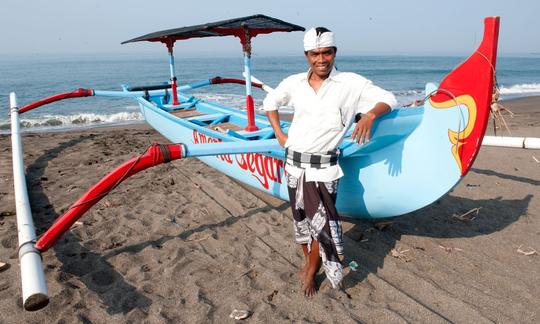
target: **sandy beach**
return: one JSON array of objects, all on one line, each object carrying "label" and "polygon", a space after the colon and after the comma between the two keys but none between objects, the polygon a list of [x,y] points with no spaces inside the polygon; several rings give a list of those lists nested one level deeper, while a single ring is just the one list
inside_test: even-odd
[{"label": "sandy beach", "polygon": [[[141,172],[123,183],[95,206],[50,250],[42,256],[50,295],[50,304],[40,311],[28,312],[22,309],[11,160],[10,136],[0,135],[0,180],[0,262],[7,262],[10,267],[0,273],[0,323],[167,323],[236,322],[228,316],[234,309],[249,310],[249,323],[408,323],[539,323],[540,314],[540,151],[489,147],[483,147],[471,171],[454,190],[434,204],[407,215],[382,221],[348,220],[344,222],[346,262],[356,261],[359,266],[356,272],[347,267],[342,289],[332,289],[322,272],[318,274],[319,294],[309,299],[300,294],[301,284],[297,274],[303,262],[302,252],[294,242],[288,203],[249,190],[195,159],[180,160]],[[142,152],[153,142],[167,143],[166,139],[147,126],[135,125],[56,133],[29,133],[23,136],[28,189],[38,234],[42,232],[82,194],[110,170]],[[540,137],[540,97],[529,97],[503,102],[515,115],[506,119],[514,136]],[[494,133],[490,123],[487,133]]]}]

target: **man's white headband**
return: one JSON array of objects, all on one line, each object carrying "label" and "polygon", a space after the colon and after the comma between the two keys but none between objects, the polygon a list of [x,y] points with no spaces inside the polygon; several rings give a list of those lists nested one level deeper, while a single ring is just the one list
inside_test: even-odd
[{"label": "man's white headband", "polygon": [[317,36],[317,32],[315,28],[312,28],[306,32],[304,38],[304,49],[306,52],[315,49],[329,47],[335,47],[334,34],[331,32],[324,32]]}]

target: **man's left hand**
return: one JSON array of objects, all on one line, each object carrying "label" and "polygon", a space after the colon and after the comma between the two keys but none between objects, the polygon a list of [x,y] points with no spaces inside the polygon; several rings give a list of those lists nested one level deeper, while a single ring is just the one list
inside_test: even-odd
[{"label": "man's left hand", "polygon": [[374,113],[368,112],[358,121],[352,134],[352,138],[356,141],[357,144],[360,143],[364,144],[365,142],[369,142],[371,133],[371,129],[374,121],[376,119],[376,115]]}]

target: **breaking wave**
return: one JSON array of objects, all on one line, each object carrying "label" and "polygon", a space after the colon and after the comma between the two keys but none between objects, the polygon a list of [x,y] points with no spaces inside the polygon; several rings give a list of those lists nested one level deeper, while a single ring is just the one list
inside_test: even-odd
[{"label": "breaking wave", "polygon": [[424,99],[425,94],[423,90],[417,89],[413,89],[415,90],[403,90],[393,91],[394,96],[395,95],[398,105],[399,106],[403,106],[408,105],[412,103],[417,100]]},{"label": "breaking wave", "polygon": [[[74,115],[44,115],[33,118],[21,118],[21,127],[25,129],[46,130],[54,128],[69,128],[85,126],[93,126],[109,124],[118,124],[142,121],[144,116],[139,112],[118,112],[120,113],[108,114],[83,113]],[[0,120],[0,133],[6,133],[10,131],[10,123],[9,119]]]},{"label": "breaking wave", "polygon": [[500,93],[504,95],[510,95],[531,94],[540,94],[540,83],[533,83],[529,84],[518,84],[510,86],[500,86]]},{"label": "breaking wave", "polygon": [[[144,120],[143,116],[138,110],[138,105],[129,105],[122,108],[126,111],[109,114],[99,113],[81,113],[72,115],[52,114],[48,114],[38,115],[31,118],[21,117],[21,125],[23,129],[37,131],[63,130],[78,127],[94,127],[103,125],[126,124],[140,122]],[[245,110],[246,99],[244,94],[222,93],[208,93],[200,92],[191,94],[206,101],[211,102],[241,110]],[[527,83],[508,86],[501,86],[500,89],[501,94],[508,98],[532,95],[540,95],[540,83]],[[423,99],[425,95],[423,89],[412,89],[407,90],[393,90],[399,106],[404,106],[410,104],[416,100]],[[10,119],[9,118],[0,118],[0,134],[5,134],[10,132]],[[262,107],[264,95],[257,95],[254,99],[255,108],[260,113],[264,112]],[[279,112],[286,113],[293,113],[293,109],[289,107],[281,107]]]}]

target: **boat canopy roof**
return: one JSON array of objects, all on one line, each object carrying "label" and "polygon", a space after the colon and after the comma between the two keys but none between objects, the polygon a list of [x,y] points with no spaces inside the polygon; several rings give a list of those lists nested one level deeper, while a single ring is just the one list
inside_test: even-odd
[{"label": "boat canopy roof", "polygon": [[231,36],[236,36],[244,39],[247,33],[250,37],[254,37],[259,34],[266,34],[278,32],[305,31],[303,27],[293,24],[271,17],[260,14],[244,17],[203,24],[159,31],[155,32],[138,37],[122,42],[122,44],[141,41],[162,42],[166,44],[174,43],[177,40],[183,40],[193,38]]}]

